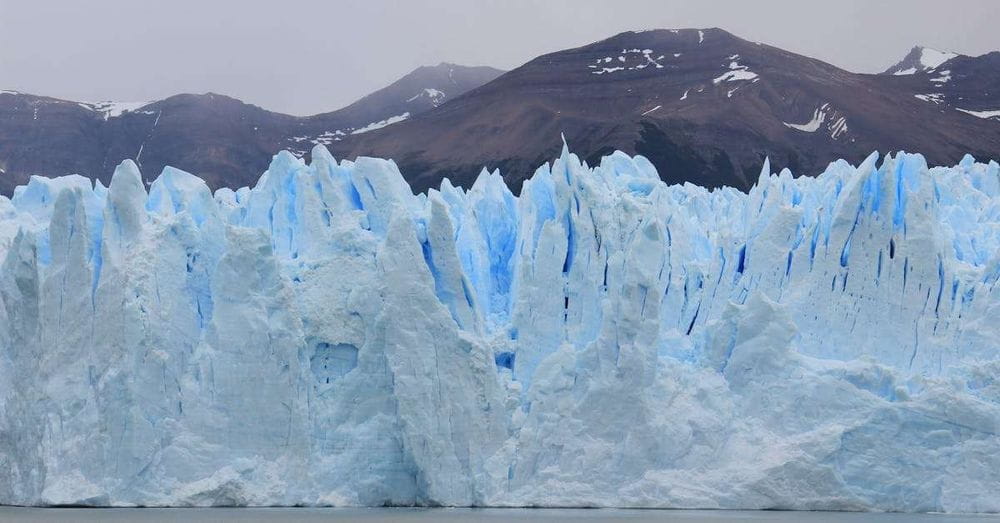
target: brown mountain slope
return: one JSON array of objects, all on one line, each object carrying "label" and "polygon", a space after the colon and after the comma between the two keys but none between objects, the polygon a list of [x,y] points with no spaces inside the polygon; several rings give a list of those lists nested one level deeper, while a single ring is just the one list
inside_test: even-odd
[{"label": "brown mountain slope", "polygon": [[855,74],[817,60],[738,38],[720,29],[626,32],[590,45],[541,56],[487,84],[416,118],[365,135],[349,137],[331,146],[338,156],[376,155],[394,158],[419,191],[437,185],[445,175],[458,184],[469,185],[481,167],[500,168],[508,182],[517,187],[538,165],[557,154],[563,132],[572,150],[592,161],[615,149],[647,155],[667,182],[689,181],[707,186],[730,185],[746,189],[755,181],[764,157],[769,156],[774,167],[789,167],[797,174],[815,174],[836,157],[858,162],[874,150],[922,151],[932,163],[955,163],[966,151],[984,157],[1000,157],[1000,124],[918,99],[888,76]]},{"label": "brown mountain slope", "polygon": [[277,150],[288,149],[304,155],[315,143],[330,143],[393,118],[416,116],[496,77],[503,72],[492,68],[442,64],[415,70],[394,83],[340,110],[307,117],[296,117],[268,111],[229,97],[211,93],[202,95],[182,94],[155,102],[132,104],[83,103],[8,91],[0,92],[0,194],[10,194],[15,186],[25,184],[31,174],[54,176],[76,173],[108,182],[115,165],[127,158],[137,160],[148,183],[168,164],[200,175],[213,187],[254,184]]}]

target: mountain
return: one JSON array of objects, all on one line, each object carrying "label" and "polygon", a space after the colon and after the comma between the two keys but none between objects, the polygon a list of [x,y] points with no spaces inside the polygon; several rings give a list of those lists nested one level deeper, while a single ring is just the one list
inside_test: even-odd
[{"label": "mountain", "polygon": [[954,163],[967,151],[983,159],[1000,157],[1000,125],[917,97],[893,75],[854,74],[823,62],[760,43],[746,41],[718,28],[627,32],[593,44],[541,56],[440,107],[386,129],[347,138],[331,146],[337,156],[375,155],[394,158],[418,190],[437,186],[442,176],[468,187],[482,166],[499,169],[514,189],[561,146],[560,134],[591,164],[615,149],[648,156],[666,182],[690,182],[706,186],[731,185],[745,190],[754,183],[765,156],[774,166],[790,168],[798,174],[816,174],[837,157],[858,163],[872,151],[919,150],[933,163]]},{"label": "mountain", "polygon": [[437,66],[419,68],[394,83],[340,110],[307,117],[296,117],[269,111],[219,94],[180,94],[163,100],[145,103],[77,102],[10,91],[0,91],[0,194],[10,194],[15,186],[24,184],[32,173],[49,176],[77,173],[108,183],[114,166],[127,157],[135,160],[151,180],[168,164],[200,175],[213,187],[246,185],[254,181],[276,151],[285,148],[304,155],[314,143],[328,143],[353,133],[362,133],[421,113],[497,77],[502,71],[487,67],[468,67],[444,63]]},{"label": "mountain", "polygon": [[765,157],[777,168],[788,167],[798,175],[814,175],[837,157],[858,163],[873,151],[917,150],[935,164],[954,163],[967,152],[984,159],[1000,157],[1000,52],[972,58],[918,47],[883,74],[856,74],[818,60],[740,38],[719,28],[627,32],[584,46],[543,55],[511,71],[446,64],[418,69],[391,85],[337,111],[305,117],[282,115],[220,95],[180,95],[149,104],[119,105],[84,104],[8,92],[0,96],[0,193],[8,194],[30,174],[55,175],[76,172],[107,181],[112,166],[124,158],[137,158],[149,182],[167,164],[201,175],[212,188],[251,184],[275,152],[285,148],[306,159],[314,144],[325,144],[336,157],[378,156],[395,159],[417,191],[439,186],[444,176],[468,188],[482,167],[499,168],[513,189],[562,147],[561,136],[592,165],[614,150],[647,156],[668,183],[690,182],[709,187],[728,185],[746,190],[754,183]]},{"label": "mountain", "polygon": [[920,46],[915,46],[903,59],[886,70],[881,74],[902,75],[910,75],[920,72],[924,72],[936,69],[942,64],[947,61],[958,56],[956,53],[948,52]]},{"label": "mountain", "polygon": [[307,117],[297,122],[294,133],[290,135],[280,144],[280,148],[289,150],[300,156],[307,155],[314,144],[328,145],[341,140],[348,136],[366,133],[400,122],[433,109],[451,99],[491,81],[502,74],[503,70],[482,66],[474,67],[445,63],[434,66],[420,67],[392,84],[369,95],[348,106],[336,111]]},{"label": "mountain", "polygon": [[14,186],[26,183],[29,175],[37,174],[49,176],[76,173],[108,183],[114,166],[124,158],[132,158],[150,174],[149,182],[167,164],[198,173],[215,187],[253,180],[251,172],[259,171],[299,119],[265,110],[229,97],[210,93],[202,95],[184,94],[145,104],[87,104],[19,93],[4,92],[0,98],[0,167],[5,171],[0,177],[0,193],[9,194]]},{"label": "mountain", "polygon": [[[991,119],[1000,123],[1000,52],[995,51],[976,57],[939,52],[917,47],[900,63],[883,73],[893,77],[885,80],[927,102],[945,105],[983,119]],[[901,65],[911,63],[914,52],[924,56],[922,67],[908,67],[900,69]],[[930,61],[925,57],[929,54],[935,58]]]},{"label": "mountain", "polygon": [[426,66],[418,68],[390,85],[366,96],[346,107],[335,112],[317,115],[311,118],[318,120],[336,119],[343,122],[345,130],[355,131],[368,128],[381,121],[409,114],[413,116],[435,108],[445,102],[466,92],[489,82],[501,75],[505,71],[485,66],[470,67],[447,63],[442,63],[436,66]]}]

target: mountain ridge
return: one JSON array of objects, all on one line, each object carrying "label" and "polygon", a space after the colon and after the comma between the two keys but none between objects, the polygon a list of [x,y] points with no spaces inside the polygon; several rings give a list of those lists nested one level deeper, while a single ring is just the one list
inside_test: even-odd
[{"label": "mountain ridge", "polygon": [[[798,174],[815,174],[836,157],[859,162],[874,150],[922,150],[938,163],[955,162],[966,152],[995,158],[1000,150],[1000,128],[955,110],[946,111],[916,97],[897,80],[846,71],[825,62],[768,45],[744,40],[719,28],[623,32],[591,44],[542,55],[442,107],[392,127],[331,145],[335,155],[349,158],[362,155],[391,157],[412,175],[416,191],[433,187],[443,176],[467,187],[481,168],[499,169],[514,188],[561,147],[560,134],[592,164],[615,149],[649,157],[667,182],[691,182],[707,186],[729,185],[746,190],[754,181],[765,156],[777,167],[788,167]],[[941,122],[939,128],[924,129],[930,122]]]},{"label": "mountain ridge", "polygon": [[76,173],[108,183],[115,165],[127,157],[135,160],[147,174],[147,184],[166,164],[203,176],[213,188],[250,184],[278,150],[286,149],[305,155],[312,144],[336,141],[340,136],[389,124],[400,114],[416,115],[499,75],[503,71],[485,66],[470,67],[442,62],[435,66],[421,66],[392,83],[338,110],[302,117],[283,114],[218,93],[182,93],[149,102],[82,102],[12,91],[0,91],[0,194],[10,194],[15,186],[26,183],[30,175],[56,176]]},{"label": "mountain ridge", "polygon": [[[873,150],[920,150],[935,164],[955,163],[967,151],[983,159],[1000,157],[1000,51],[976,57],[955,55],[929,68],[904,75],[854,73],[825,62],[762,43],[747,41],[720,28],[626,31],[592,43],[539,56],[506,73],[489,67],[460,67],[466,81],[456,92],[447,92],[455,66],[446,62],[416,69],[398,81],[339,110],[305,117],[283,115],[218,94],[179,95],[126,110],[113,118],[69,101],[58,107],[68,120],[45,133],[32,128],[31,101],[14,109],[0,97],[0,193],[7,193],[31,174],[57,175],[76,171],[107,182],[112,167],[123,158],[135,158],[149,177],[168,164],[202,176],[213,188],[249,185],[279,149],[306,157],[314,144],[324,144],[338,157],[378,156],[396,159],[417,192],[437,186],[444,177],[468,187],[480,169],[499,169],[513,188],[559,151],[562,135],[591,165],[614,150],[648,156],[667,182],[750,188],[766,156],[776,168],[788,167],[798,175],[819,173],[834,158],[859,162]],[[42,149],[56,152],[43,158],[33,153]],[[364,108],[374,100],[381,113]],[[919,45],[906,56],[925,53]]]}]

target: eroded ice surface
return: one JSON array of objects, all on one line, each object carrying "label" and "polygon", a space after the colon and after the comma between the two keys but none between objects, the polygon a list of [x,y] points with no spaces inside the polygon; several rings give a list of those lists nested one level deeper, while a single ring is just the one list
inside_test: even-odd
[{"label": "eroded ice surface", "polygon": [[965,159],[955,168],[928,168],[920,155],[872,156],[857,168],[837,161],[816,179],[765,172],[751,193],[664,185],[646,159],[615,153],[589,169],[568,151],[525,183],[520,198],[510,193],[498,173],[483,173],[468,192],[444,182],[440,190],[415,197],[391,161],[366,158],[338,163],[319,145],[310,166],[282,152],[253,189],[209,191],[201,179],[169,167],[147,191],[131,161],[119,166],[108,189],[79,177],[36,179],[0,201],[0,502],[24,504],[333,504],[553,505],[969,511],[1000,511],[1000,394],[998,349],[1000,309],[1000,180],[997,164]]}]

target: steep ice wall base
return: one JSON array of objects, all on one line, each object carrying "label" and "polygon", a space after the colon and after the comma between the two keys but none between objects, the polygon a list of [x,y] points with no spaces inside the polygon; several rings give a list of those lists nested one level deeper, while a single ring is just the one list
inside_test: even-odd
[{"label": "steep ice wall base", "polygon": [[0,503],[120,505],[327,505],[592,506],[973,511],[1000,511],[1000,331],[1000,166],[966,157],[954,168],[928,168],[920,155],[872,156],[856,167],[839,160],[815,178],[770,173],[767,163],[750,193],[663,184],[648,160],[617,152],[590,168],[567,150],[525,182],[520,197],[510,193],[499,173],[484,172],[468,191],[445,182],[427,195],[413,195],[393,162],[370,158],[338,162],[318,146],[311,165],[280,152],[255,187],[211,192],[198,177],[168,167],[147,191],[132,161],[119,166],[108,189],[80,177],[36,178],[0,202]]}]

